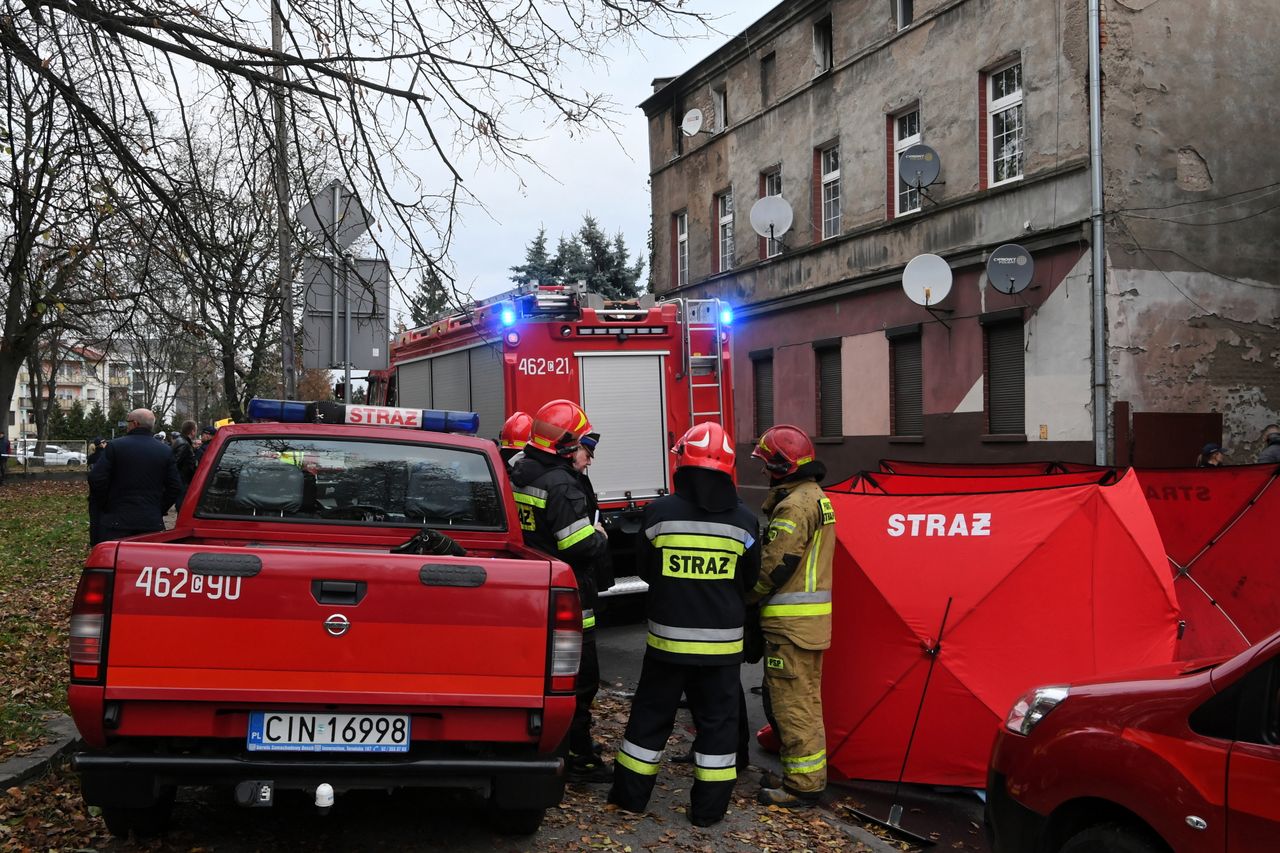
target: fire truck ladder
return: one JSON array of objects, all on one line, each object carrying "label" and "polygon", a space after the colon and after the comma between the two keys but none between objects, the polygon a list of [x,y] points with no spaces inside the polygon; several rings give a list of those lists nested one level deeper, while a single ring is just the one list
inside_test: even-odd
[{"label": "fire truck ladder", "polygon": [[[684,371],[689,380],[689,395],[690,427],[704,419],[712,418],[723,424],[724,405],[722,328],[720,312],[720,299],[687,299],[682,301],[684,317],[683,329]],[[699,410],[698,405],[707,407]],[[715,409],[710,408],[714,401]]]}]

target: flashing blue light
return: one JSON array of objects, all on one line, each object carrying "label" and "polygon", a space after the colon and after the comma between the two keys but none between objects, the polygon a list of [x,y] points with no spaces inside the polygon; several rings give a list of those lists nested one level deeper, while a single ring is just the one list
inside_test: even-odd
[{"label": "flashing blue light", "polygon": [[308,421],[307,412],[308,403],[304,402],[256,398],[252,398],[249,403],[247,410],[248,417],[254,420],[264,420],[293,423],[300,423]]},{"label": "flashing blue light", "polygon": [[731,325],[733,321],[733,309],[726,305],[721,308],[720,317],[720,324],[726,326]]},{"label": "flashing blue light", "polygon": [[422,410],[423,430],[458,433],[477,433],[479,428],[479,414],[474,412],[439,410]]},{"label": "flashing blue light", "polygon": [[508,327],[512,326],[516,323],[517,315],[514,306],[505,303],[501,309],[499,314],[501,325]]}]

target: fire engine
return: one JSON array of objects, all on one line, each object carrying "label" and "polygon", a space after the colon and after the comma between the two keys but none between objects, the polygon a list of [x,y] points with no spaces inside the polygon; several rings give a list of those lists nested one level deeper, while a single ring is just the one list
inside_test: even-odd
[{"label": "fire engine", "polygon": [[[546,401],[563,397],[581,404],[603,439],[589,474],[613,548],[615,566],[625,575],[642,506],[671,489],[674,441],[694,424],[712,420],[721,423],[732,438],[733,412],[730,331],[733,310],[721,299],[689,299],[608,301],[578,285],[541,285],[508,292],[423,327],[399,333],[391,346],[391,368],[370,373],[369,402],[410,408],[463,410],[480,413],[479,436],[496,438],[505,419],[518,410],[533,413]],[[621,577],[607,595],[633,593],[646,588],[637,577]]]}]

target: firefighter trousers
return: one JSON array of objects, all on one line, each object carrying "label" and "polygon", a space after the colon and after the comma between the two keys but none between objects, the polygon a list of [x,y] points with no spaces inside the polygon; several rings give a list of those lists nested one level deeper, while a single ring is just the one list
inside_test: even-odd
[{"label": "firefighter trousers", "polygon": [[662,754],[673,728],[682,691],[687,698],[696,729],[694,744],[694,781],[691,792],[690,820],[697,825],[710,825],[722,819],[729,804],[736,778],[741,687],[739,665],[697,665],[669,663],[646,654],[622,745],[615,756],[614,780],[608,800],[626,810],[639,813],[646,809],[660,768]]},{"label": "firefighter trousers", "polygon": [[592,737],[592,706],[599,688],[599,669],[595,628],[583,630],[581,659],[575,685],[576,705],[569,732],[570,759],[593,758],[596,750]]},{"label": "firefighter trousers", "polygon": [[826,788],[826,748],[821,692],[823,650],[803,649],[776,635],[767,635],[765,641],[763,706],[768,720],[781,740],[781,759],[784,775],[783,784],[786,789],[801,795],[815,795]]}]

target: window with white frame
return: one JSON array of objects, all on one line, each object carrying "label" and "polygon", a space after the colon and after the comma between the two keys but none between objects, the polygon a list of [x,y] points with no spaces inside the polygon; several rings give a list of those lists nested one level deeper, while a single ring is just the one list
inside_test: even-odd
[{"label": "window with white frame", "polygon": [[826,239],[838,235],[841,229],[841,206],[840,161],[839,145],[836,144],[822,150],[820,155],[822,207],[822,238]]},{"label": "window with white frame", "polygon": [[915,176],[902,174],[900,158],[905,150],[921,142],[920,115],[918,108],[913,108],[894,117],[894,163],[896,192],[895,197],[895,215],[902,215],[918,211],[921,207],[921,198],[920,189],[905,182]]},{"label": "window with white frame", "polygon": [[719,269],[722,272],[733,269],[734,239],[733,215],[734,213],[733,194],[731,190],[717,195],[716,200],[718,223]]},{"label": "window with white frame", "polygon": [[[763,174],[763,190],[762,197],[782,196],[782,178],[781,167],[779,166]],[[780,238],[770,237],[766,239],[766,257],[774,257],[782,254],[782,244]]]},{"label": "window with white frame", "polygon": [[815,76],[825,73],[833,68],[833,36],[832,19],[829,15],[814,23],[813,28],[813,57],[815,65]]},{"label": "window with white frame", "polygon": [[681,211],[673,216],[673,229],[675,237],[675,261],[676,285],[682,287],[689,283],[688,225],[688,211]]},{"label": "window with white frame", "polygon": [[913,21],[913,0],[894,0],[895,10],[895,16],[898,29],[902,29],[910,25]]},{"label": "window with white frame", "polygon": [[713,103],[715,115],[715,132],[722,132],[727,128],[729,121],[727,99],[727,88],[722,86],[713,90]]},{"label": "window with white frame", "polygon": [[1024,166],[1024,121],[1022,71],[1020,61],[990,72],[988,76],[988,112],[987,123],[989,146],[989,179],[991,186],[1022,178]]}]

